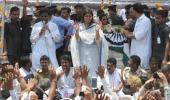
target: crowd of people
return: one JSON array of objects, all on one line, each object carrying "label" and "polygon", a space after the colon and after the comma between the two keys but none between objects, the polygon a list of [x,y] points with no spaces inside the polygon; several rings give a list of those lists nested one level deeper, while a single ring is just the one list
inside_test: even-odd
[{"label": "crowd of people", "polygon": [[[162,7],[152,8],[149,7],[140,3],[136,3],[127,5],[122,9],[120,14],[118,14],[117,6],[115,5],[108,6],[108,13],[100,9],[96,11],[97,13],[96,18],[94,18],[94,11],[86,7],[82,4],[75,5],[75,13],[71,13],[71,8],[63,6],[59,11],[55,5],[42,5],[36,6],[36,10],[33,15],[28,15],[27,8],[29,3],[27,0],[23,0],[23,14],[22,18],[19,18],[20,12],[20,8],[15,6],[10,9],[10,15],[7,19],[4,26],[4,52],[1,56],[0,73],[0,99],[9,100],[89,100],[169,100],[170,90],[170,63],[168,65],[170,49],[170,26],[168,16],[168,11]],[[122,61],[125,66],[118,67],[117,59],[114,52],[121,53],[123,57]],[[37,19],[32,19],[34,15]]]}]

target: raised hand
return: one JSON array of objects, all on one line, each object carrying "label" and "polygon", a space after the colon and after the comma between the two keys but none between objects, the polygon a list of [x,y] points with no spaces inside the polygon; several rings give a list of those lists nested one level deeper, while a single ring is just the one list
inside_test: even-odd
[{"label": "raised hand", "polygon": [[5,89],[10,89],[8,90],[13,89],[13,82],[14,76],[12,72],[9,72],[5,74],[5,80],[3,86]]},{"label": "raised hand", "polygon": [[45,34],[45,32],[48,28],[45,22],[43,20],[43,26],[39,34],[40,37],[42,35]]},{"label": "raised hand", "polygon": [[38,81],[34,79],[29,79],[28,82],[27,86],[27,90],[26,91],[30,92],[36,85],[37,83],[38,85]]},{"label": "raised hand", "polygon": [[102,24],[97,24],[96,27],[96,31],[99,32],[100,28],[101,30]]},{"label": "raised hand", "polygon": [[79,33],[79,23],[75,23],[74,22],[73,27],[77,33],[78,31]]},{"label": "raised hand", "polygon": [[158,75],[162,83],[167,84],[165,83],[169,84],[168,83],[166,76],[161,72],[157,72]]},{"label": "raised hand", "polygon": [[81,67],[81,76],[83,79],[87,79],[89,71],[88,67],[86,65],[83,65],[82,69]]},{"label": "raised hand", "polygon": [[50,78],[51,82],[55,81],[56,82],[58,77],[57,76],[56,72],[54,68],[51,68],[49,72],[50,72],[51,76],[51,80]]},{"label": "raised hand", "polygon": [[158,100],[153,96],[152,96],[150,91],[147,91],[144,95],[144,96],[139,98],[138,100]]},{"label": "raised hand", "polygon": [[28,1],[26,0],[22,0],[22,5],[25,7],[29,6],[28,5]]},{"label": "raised hand", "polygon": [[106,93],[101,92],[100,94],[96,94],[94,100],[110,100],[110,98],[109,97],[104,94]]},{"label": "raised hand", "polygon": [[104,77],[105,70],[104,66],[99,66],[97,71],[96,72],[102,80]]},{"label": "raised hand", "polygon": [[76,79],[80,79],[81,77],[81,72],[80,68],[74,68],[74,73],[73,77],[76,81]]},{"label": "raised hand", "polygon": [[100,37],[99,30],[101,29],[102,25],[103,24],[97,24],[96,27],[96,39],[97,41]]}]

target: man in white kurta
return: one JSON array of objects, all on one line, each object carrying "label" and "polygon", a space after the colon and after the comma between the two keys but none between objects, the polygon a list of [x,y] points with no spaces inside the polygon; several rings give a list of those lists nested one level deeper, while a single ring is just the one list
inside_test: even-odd
[{"label": "man in white kurta", "polygon": [[[107,94],[107,91],[110,95],[109,91],[115,92],[117,95],[117,97],[120,90],[122,87],[121,77],[120,70],[116,68],[117,66],[116,64],[117,62],[115,58],[109,58],[107,61],[107,69],[106,69],[103,67],[99,67],[97,72],[98,72],[99,75],[97,79],[97,86],[100,90],[101,86],[103,86],[104,90]],[[100,74],[101,74],[102,71],[104,75],[103,75],[104,77],[102,78]],[[100,70],[103,69],[103,71]]]},{"label": "man in white kurta", "polygon": [[40,68],[40,57],[44,55],[48,56],[50,58],[51,66],[55,68],[59,67],[58,66],[58,64],[55,54],[55,42],[56,42],[60,41],[60,37],[58,27],[57,25],[51,22],[50,21],[45,24],[48,26],[49,30],[45,30],[44,34],[39,35],[41,34],[40,33],[44,25],[44,23],[45,22],[41,21],[39,22],[34,25],[32,30],[30,39],[32,43],[32,66],[34,70],[36,70]]},{"label": "man in white kurta", "polygon": [[136,39],[132,39],[131,44],[131,50],[130,48],[131,55],[138,55],[141,59],[141,65],[144,69],[145,68],[149,65],[149,62],[151,54],[151,23],[149,18],[147,18],[144,14],[140,16],[136,21],[136,22],[133,34],[134,34],[135,38]]},{"label": "man in white kurta", "polygon": [[[136,55],[140,57],[141,61],[141,67],[145,69],[147,69],[147,67],[148,67],[151,54],[151,23],[150,19],[146,17],[143,13],[142,7],[139,7],[143,5],[140,4],[134,4],[132,8],[131,7],[130,11],[133,17],[137,18],[135,26],[133,33],[129,32],[125,30],[124,31],[124,35],[127,36],[127,37],[132,39],[131,42],[130,55]],[[138,8],[138,11],[135,9]]]}]

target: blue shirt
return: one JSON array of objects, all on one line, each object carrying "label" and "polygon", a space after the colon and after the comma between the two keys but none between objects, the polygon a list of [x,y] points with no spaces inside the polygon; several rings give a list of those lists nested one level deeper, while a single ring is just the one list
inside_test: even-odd
[{"label": "blue shirt", "polygon": [[64,31],[66,27],[67,31],[66,35],[70,35],[69,36],[73,35],[73,28],[72,24],[68,21],[60,17],[54,16],[52,16],[51,21],[56,24],[57,24],[61,37],[61,41],[57,43],[56,44],[56,49],[60,48],[62,45],[63,47],[64,35],[65,34]]}]

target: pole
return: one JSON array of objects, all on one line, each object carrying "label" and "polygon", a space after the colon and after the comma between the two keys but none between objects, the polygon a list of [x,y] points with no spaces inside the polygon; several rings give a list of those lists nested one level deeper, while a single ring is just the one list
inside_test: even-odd
[{"label": "pole", "polygon": [[5,4],[6,0],[3,0],[1,3],[1,8],[0,15],[2,16],[0,24],[0,28],[2,31],[0,33],[0,53],[3,53],[4,47],[4,27],[5,13],[5,9],[6,5],[5,7],[6,2]]},{"label": "pole", "polygon": [[111,6],[111,4],[112,0],[109,0],[109,6]]},{"label": "pole", "polygon": [[104,8],[104,0],[101,0],[101,5],[100,6],[102,11]]},{"label": "pole", "polygon": [[52,4],[52,0],[50,0],[50,7]]}]

